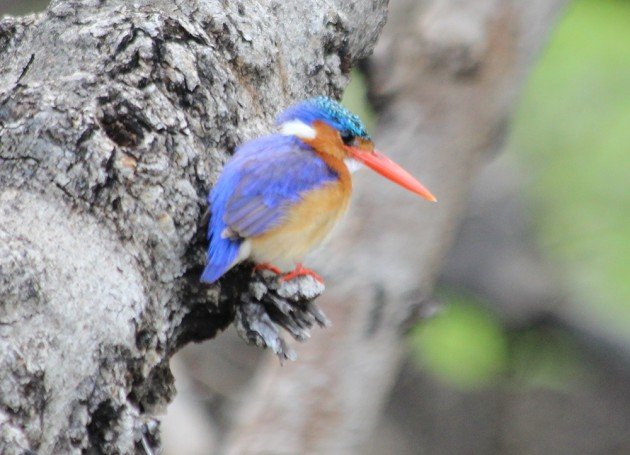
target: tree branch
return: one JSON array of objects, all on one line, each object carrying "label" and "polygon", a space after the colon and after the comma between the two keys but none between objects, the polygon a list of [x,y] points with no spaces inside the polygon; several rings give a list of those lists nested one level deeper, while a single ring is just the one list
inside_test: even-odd
[{"label": "tree branch", "polygon": [[[90,446],[104,453],[128,453],[158,444],[157,426],[151,416],[168,402],[174,393],[167,359],[184,343],[212,337],[233,321],[237,299],[219,286],[203,287],[198,279],[204,260],[204,225],[205,197],[229,152],[240,142],[268,130],[277,111],[296,99],[317,93],[340,95],[352,64],[369,53],[385,20],[385,0],[308,2],[172,0],[109,1],[87,0],[54,0],[45,13],[24,18],[4,18],[0,23],[0,353],[0,452],[79,453]],[[242,291],[249,289],[249,276],[236,287]]]},{"label": "tree branch", "polygon": [[518,90],[555,17],[561,1],[538,0],[534,2],[479,0],[466,2],[446,0],[423,1],[399,0],[391,4],[390,18],[373,57],[366,63],[371,97],[381,117],[375,142],[422,179],[440,200],[435,206],[423,205],[385,182],[369,180],[370,195],[363,180],[357,184],[359,196],[344,234],[325,251],[326,264],[343,264],[326,276],[336,276],[323,299],[334,328],[300,349],[301,364],[281,369],[269,362],[257,376],[250,396],[240,413],[226,451],[232,454],[273,452],[281,443],[286,453],[357,453],[374,427],[404,354],[403,324],[419,303],[426,300],[452,238],[471,180],[482,163],[501,149]]}]

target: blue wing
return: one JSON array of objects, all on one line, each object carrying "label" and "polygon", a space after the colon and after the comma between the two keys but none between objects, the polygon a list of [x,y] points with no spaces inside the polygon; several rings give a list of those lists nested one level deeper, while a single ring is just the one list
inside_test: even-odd
[{"label": "blue wing", "polygon": [[246,143],[240,147],[232,158],[226,165],[219,179],[210,194],[211,216],[208,232],[210,242],[207,265],[202,276],[203,281],[214,282],[227,271],[238,257],[240,246],[244,238],[260,235],[279,225],[290,207],[301,199],[301,195],[305,192],[319,187],[326,183],[337,179],[337,175],[306,145],[292,136],[272,135]]}]

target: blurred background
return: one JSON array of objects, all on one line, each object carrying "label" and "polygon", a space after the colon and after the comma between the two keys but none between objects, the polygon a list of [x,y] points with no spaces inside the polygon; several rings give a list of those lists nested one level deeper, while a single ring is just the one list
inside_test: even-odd
[{"label": "blurred background", "polygon": [[[409,354],[370,447],[371,454],[476,453],[630,454],[630,0],[575,0],[569,3],[528,79],[513,121],[506,151],[486,166],[476,180],[458,236],[438,281],[435,299],[442,304],[440,313],[409,331]],[[164,428],[166,454],[211,453],[227,428],[260,359],[267,354],[246,346],[230,332],[211,342],[188,347],[172,361],[180,394],[169,411]],[[373,126],[377,122],[366,99],[366,84],[361,74],[356,72],[343,102]],[[21,14],[45,8],[47,1],[0,0],[0,14]]]}]

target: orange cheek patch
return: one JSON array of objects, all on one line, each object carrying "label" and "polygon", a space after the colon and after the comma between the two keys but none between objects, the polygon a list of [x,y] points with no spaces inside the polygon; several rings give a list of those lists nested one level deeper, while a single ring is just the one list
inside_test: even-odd
[{"label": "orange cheek patch", "polygon": [[344,145],[338,132],[338,131],[324,122],[320,121],[315,121],[312,125],[316,132],[316,137],[311,140],[304,140],[318,152],[327,154],[339,159],[345,158],[347,154],[344,148]]},{"label": "orange cheek patch", "polygon": [[303,140],[314,149],[316,154],[333,170],[336,172],[339,177],[342,186],[349,194],[352,185],[349,171],[343,160],[349,155],[337,130],[322,121],[315,121],[312,126],[316,132],[316,137],[311,140]]}]

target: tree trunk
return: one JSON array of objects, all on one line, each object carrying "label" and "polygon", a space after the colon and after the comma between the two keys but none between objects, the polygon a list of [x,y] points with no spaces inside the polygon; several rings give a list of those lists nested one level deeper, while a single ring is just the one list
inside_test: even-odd
[{"label": "tree trunk", "polygon": [[231,454],[252,453],[357,453],[376,423],[380,410],[400,366],[404,350],[403,333],[410,319],[428,309],[426,302],[465,203],[470,181],[481,165],[501,149],[519,89],[557,15],[563,0],[540,0],[525,3],[518,0],[430,0],[424,1],[398,0],[391,3],[389,20],[373,56],[366,64],[370,94],[380,118],[375,142],[425,182],[438,198],[437,205],[426,205],[387,183],[368,176],[360,177],[354,209],[344,233],[323,254],[327,264],[343,264],[323,275],[334,277],[323,300],[334,327],[299,350],[300,362],[280,368],[272,361],[261,370],[238,418],[226,451]]},{"label": "tree trunk", "polygon": [[44,14],[0,20],[0,372],[0,453],[79,453],[88,447],[103,453],[130,453],[159,445],[157,425],[152,416],[172,398],[174,389],[167,359],[186,342],[212,337],[234,319],[236,299],[226,293],[247,289],[247,279],[223,288],[199,284],[205,245],[203,220],[205,197],[229,151],[244,140],[268,131],[277,111],[300,97],[322,93],[339,96],[353,62],[369,54],[385,20],[386,0],[309,2],[176,0],[55,0]]}]

